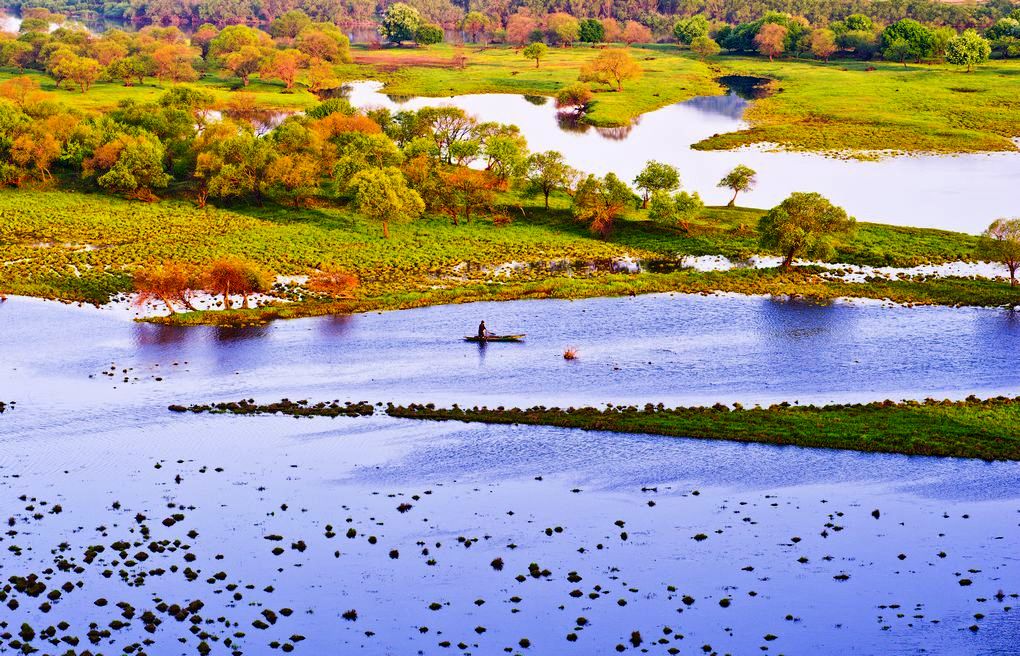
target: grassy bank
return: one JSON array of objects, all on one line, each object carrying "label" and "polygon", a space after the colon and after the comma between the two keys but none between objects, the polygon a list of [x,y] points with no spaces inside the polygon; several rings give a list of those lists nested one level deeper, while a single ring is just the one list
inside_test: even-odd
[{"label": "grassy bank", "polygon": [[[0,292],[99,303],[131,289],[131,270],[146,263],[172,260],[199,267],[218,257],[237,256],[251,260],[281,276],[302,276],[330,264],[355,273],[362,281],[354,300],[328,301],[290,295],[305,302],[248,312],[191,314],[174,318],[179,322],[244,321],[349,311],[402,308],[441,303],[545,297],[571,298],[664,291],[793,294],[826,299],[845,296],[892,299],[903,302],[983,305],[1003,305],[1017,302],[1012,289],[998,281],[936,279],[887,281],[853,284],[823,279],[810,269],[788,272],[753,270],[707,273],[685,270],[666,273],[616,274],[588,270],[588,265],[626,256],[675,264],[682,256],[713,255],[742,258],[759,252],[755,227],[761,211],[742,208],[710,208],[686,230],[650,221],[644,211],[632,209],[608,240],[595,238],[570,217],[568,197],[556,197],[548,212],[535,200],[508,194],[505,198],[517,220],[500,227],[483,218],[456,227],[445,218],[432,217],[393,228],[391,240],[383,239],[378,226],[336,205],[299,209],[275,206],[197,209],[192,203],[170,200],[148,205],[103,195],[72,192],[19,190],[0,192]],[[835,259],[849,263],[904,266],[968,259],[975,255],[976,237],[938,230],[865,224]],[[492,269],[508,262],[521,263],[520,268],[497,274]],[[570,270],[549,263],[572,263]]]},{"label": "grassy bank", "polygon": [[458,408],[442,409],[419,405],[387,407],[391,416],[418,419],[514,424],[542,425],[628,433],[643,433],[672,436],[914,455],[977,458],[989,460],[1020,460],[1020,399],[999,398],[988,400],[906,402],[900,403],[886,402],[854,405],[804,406],[777,405],[767,408],[733,409],[720,405],[711,408],[613,407],[603,410],[592,408],[569,409],[547,408],[518,409]]},{"label": "grassy bank", "polygon": [[[999,398],[982,400],[972,397],[964,401],[885,402],[820,406],[792,406],[786,403],[763,408],[746,409],[738,405],[733,408],[719,404],[712,407],[666,408],[661,405],[596,408],[459,408],[436,408],[432,404],[386,405],[387,415],[407,419],[557,426],[566,428],[785,445],[911,455],[974,458],[989,460],[1020,460],[1020,398]],[[259,404],[249,400],[227,403],[169,407],[170,411],[245,415],[278,414],[306,417],[366,416],[373,414],[373,406],[365,402],[356,403],[292,401],[285,399],[277,403]]]},{"label": "grassy bank", "polygon": [[[103,303],[113,294],[130,290],[130,269],[150,261],[175,260],[199,265],[223,255],[245,256],[282,275],[302,275],[328,263],[356,272],[363,282],[358,297],[351,301],[303,304],[227,314],[199,313],[177,317],[178,322],[243,321],[348,311],[401,308],[440,303],[544,297],[570,298],[664,291],[796,294],[822,298],[856,295],[910,302],[999,305],[1014,301],[1012,291],[1002,283],[969,280],[889,281],[852,285],[822,280],[807,270],[789,273],[749,270],[720,273],[677,272],[668,274],[615,275],[553,272],[546,265],[551,261],[589,262],[627,255],[645,258],[674,258],[679,254],[721,254],[735,258],[755,252],[757,210],[715,208],[693,224],[689,233],[645,220],[636,210],[608,241],[593,238],[570,218],[562,198],[550,212],[529,205],[524,218],[500,228],[484,220],[456,227],[439,218],[394,228],[392,240],[381,239],[377,227],[337,208],[296,210],[275,207],[199,210],[187,203],[172,201],[149,205],[72,192],[0,192],[0,209],[6,220],[0,229],[5,265],[0,272],[0,291]],[[866,224],[839,259],[876,264],[911,264],[967,258],[973,253],[974,239],[964,234]],[[511,260],[534,265],[495,279],[487,269]],[[467,265],[454,274],[457,264]]]}]

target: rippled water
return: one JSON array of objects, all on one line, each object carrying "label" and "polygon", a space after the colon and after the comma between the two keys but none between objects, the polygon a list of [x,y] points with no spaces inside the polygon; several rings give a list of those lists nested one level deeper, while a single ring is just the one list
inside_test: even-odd
[{"label": "rippled water", "polygon": [[813,154],[746,149],[738,151],[695,151],[689,146],[707,137],[747,128],[741,117],[747,102],[735,95],[696,98],[643,115],[631,128],[577,131],[561,129],[552,101],[536,105],[524,96],[500,94],[465,95],[447,98],[393,98],[380,92],[382,85],[376,82],[353,83],[350,98],[357,107],[387,107],[391,109],[415,109],[436,104],[457,106],[482,120],[519,125],[532,150],[558,150],[575,168],[596,173],[614,172],[630,181],[651,158],[678,166],[685,189],[698,191],[708,204],[726,204],[731,192],[715,187],[719,180],[737,164],[746,164],[759,172],[756,189],[740,196],[739,204],[752,207],[772,207],[793,191],[819,191],[860,219],[909,226],[935,227],[974,233],[982,232],[993,219],[1016,212],[1012,196],[1013,181],[1020,177],[1020,156],[1017,152],[947,156],[902,156],[873,161],[845,160]]},{"label": "rippled water", "polygon": [[[437,654],[589,654],[633,650],[633,631],[651,653],[758,652],[793,654],[1010,654],[1018,638],[1020,464],[893,456],[527,427],[420,422],[383,417],[347,419],[182,415],[166,412],[166,404],[246,397],[516,403],[866,398],[1020,391],[1010,365],[1020,327],[1001,311],[840,305],[824,307],[757,299],[656,295],[631,298],[477,304],[348,317],[296,320],[248,330],[170,329],[133,323],[122,313],[12,297],[0,307],[0,400],[19,402],[0,417],[0,506],[14,522],[0,539],[4,580],[70,564],[44,579],[50,591],[71,584],[45,613],[38,598],[12,593],[21,605],[2,616],[15,630],[27,621],[38,631],[66,619],[74,636],[124,620],[89,648],[109,654],[147,638],[151,654],[195,654],[200,640],[188,630],[194,621],[214,653],[273,653],[290,644],[296,653]],[[461,342],[481,317],[493,328],[528,332],[526,344],[477,346]],[[160,601],[185,606],[198,599],[204,607],[177,620],[160,611]],[[559,354],[567,342],[579,346],[582,358],[569,364]],[[84,557],[89,544],[106,546],[89,564]],[[163,622],[145,630],[147,609]],[[128,545],[122,558],[111,545],[122,540]]]}]

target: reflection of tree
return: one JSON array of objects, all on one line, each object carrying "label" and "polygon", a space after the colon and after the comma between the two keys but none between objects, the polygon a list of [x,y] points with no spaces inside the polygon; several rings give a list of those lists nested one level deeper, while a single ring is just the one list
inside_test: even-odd
[{"label": "reflection of tree", "polygon": [[354,88],[349,84],[344,84],[338,87],[329,88],[320,90],[316,95],[319,100],[321,101],[334,98],[340,98],[349,99],[350,95]]},{"label": "reflection of tree", "polygon": [[603,138],[615,141],[621,141],[627,138],[633,128],[633,124],[629,125],[612,127],[597,127],[596,130]]},{"label": "reflection of tree", "polygon": [[408,102],[415,97],[410,95],[386,94],[388,99],[395,104],[400,105],[404,104]]},{"label": "reflection of tree", "polygon": [[556,120],[560,129],[566,132],[572,132],[582,134],[587,133],[591,126],[579,120],[580,116],[576,113],[572,111],[556,112]]},{"label": "reflection of tree", "polygon": [[525,94],[523,96],[524,100],[533,105],[538,106],[543,106],[547,103],[548,99],[546,96],[538,95],[533,95]]}]

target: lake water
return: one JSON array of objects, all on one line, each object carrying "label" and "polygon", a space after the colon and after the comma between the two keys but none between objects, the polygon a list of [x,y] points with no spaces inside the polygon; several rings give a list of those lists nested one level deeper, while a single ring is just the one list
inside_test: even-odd
[{"label": "lake water", "polygon": [[[46,590],[11,591],[3,618],[15,634],[26,622],[38,633],[63,620],[83,647],[110,654],[149,638],[149,654],[194,654],[203,639],[215,653],[278,654],[285,644],[297,653],[434,654],[589,654],[636,650],[632,638],[651,653],[726,653],[843,654],[1011,654],[1019,637],[1020,464],[905,457],[526,427],[430,423],[381,417],[335,420],[173,414],[165,405],[249,397],[544,404],[578,401],[835,398],[1020,393],[1020,379],[1010,366],[1020,326],[1000,311],[839,305],[822,307],[757,299],[657,295],[633,298],[478,304],[349,317],[296,320],[248,330],[170,329],[132,323],[124,313],[12,297],[0,308],[0,401],[18,401],[0,416],[0,506],[11,521],[0,541],[4,579],[38,574]],[[527,343],[479,347],[459,341],[482,316],[494,328],[527,331]],[[559,354],[565,344],[578,345],[581,358],[568,364]],[[83,639],[94,622],[96,645]]]},{"label": "lake water", "polygon": [[744,149],[737,151],[692,151],[690,145],[710,136],[747,128],[742,116],[747,102],[735,95],[696,98],[643,115],[634,125],[626,128],[576,130],[561,128],[552,99],[538,105],[540,98],[501,94],[485,94],[440,98],[392,98],[380,92],[379,82],[353,83],[350,98],[357,107],[386,107],[392,110],[415,109],[432,105],[458,106],[479,119],[519,125],[532,150],[559,150],[575,168],[594,173],[614,172],[631,181],[648,160],[654,159],[678,166],[685,189],[698,191],[708,204],[726,204],[732,192],[715,187],[720,179],[737,164],[746,164],[759,172],[756,189],[739,197],[739,204],[752,207],[772,207],[794,191],[818,191],[860,219],[898,225],[935,227],[979,234],[993,219],[1017,213],[1012,187],[1020,177],[1020,152],[947,156],[898,156],[875,161],[844,160],[815,154]]}]

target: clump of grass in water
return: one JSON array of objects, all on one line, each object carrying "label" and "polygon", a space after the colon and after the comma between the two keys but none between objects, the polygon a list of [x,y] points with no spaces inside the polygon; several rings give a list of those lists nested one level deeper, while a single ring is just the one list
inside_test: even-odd
[{"label": "clump of grass in water", "polygon": [[563,353],[563,359],[570,361],[577,359],[579,354],[576,347],[567,347]]}]

